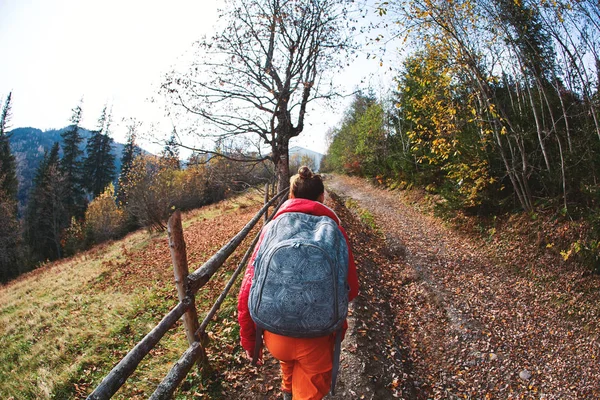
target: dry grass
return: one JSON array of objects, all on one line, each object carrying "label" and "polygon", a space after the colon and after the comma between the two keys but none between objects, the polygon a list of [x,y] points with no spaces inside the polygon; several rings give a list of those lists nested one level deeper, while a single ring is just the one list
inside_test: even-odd
[{"label": "dry grass", "polygon": [[[121,245],[113,244],[72,259],[48,265],[37,271],[0,290],[0,346],[3,350],[0,355],[0,371],[4,378],[0,386],[1,397],[49,398],[57,384],[72,375],[82,360],[93,354],[116,319],[125,313],[127,305],[131,303],[134,297],[131,293],[98,291],[90,290],[90,284],[101,278],[107,267],[106,260],[119,258]],[[127,237],[122,245],[131,247],[144,238],[138,234]]]},{"label": "dry grass", "polygon": [[[112,368],[177,302],[173,279],[166,233],[152,234],[140,231],[129,235],[120,241],[102,245],[70,259],[48,264],[0,288],[0,399],[84,398]],[[187,346],[183,329],[177,327],[171,330],[139,367],[114,398],[146,398],[153,390]],[[246,208],[260,200],[254,195],[240,197],[188,213],[184,217],[185,229],[196,224],[208,224],[213,220],[236,211],[247,212]],[[233,220],[247,219],[244,215]],[[192,270],[195,260],[190,260]]]}]

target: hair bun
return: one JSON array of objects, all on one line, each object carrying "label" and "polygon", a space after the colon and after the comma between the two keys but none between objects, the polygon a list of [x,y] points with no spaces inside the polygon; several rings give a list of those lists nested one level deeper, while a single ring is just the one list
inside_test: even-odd
[{"label": "hair bun", "polygon": [[298,172],[299,176],[303,179],[308,179],[312,178],[313,174],[313,173],[309,167],[307,166],[301,166],[298,170]]}]

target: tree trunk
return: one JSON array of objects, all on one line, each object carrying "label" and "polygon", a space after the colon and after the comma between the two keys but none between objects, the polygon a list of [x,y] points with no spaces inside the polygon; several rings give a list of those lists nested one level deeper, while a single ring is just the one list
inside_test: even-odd
[{"label": "tree trunk", "polygon": [[540,146],[547,170],[549,173],[551,170],[549,159],[546,151],[542,129],[541,121],[534,101],[529,82],[529,80],[526,80],[525,84],[527,91],[528,96],[536,127],[538,142]]},{"label": "tree trunk", "polygon": [[556,137],[558,144],[561,163],[561,176],[562,180],[563,198],[563,204],[564,210],[566,213],[568,209],[567,206],[568,205],[567,198],[566,180],[565,163],[562,146],[560,139],[560,137]]},{"label": "tree trunk", "polygon": [[283,138],[282,137],[281,141],[273,146],[272,151],[273,161],[275,165],[275,170],[277,178],[277,193],[283,190],[289,186],[289,179],[290,175],[289,166],[289,139]]},{"label": "tree trunk", "polygon": [[570,133],[569,115],[568,114],[564,103],[563,96],[557,84],[556,90],[557,90],[559,101],[560,99],[561,110],[563,114],[564,122],[565,126],[565,130],[567,141],[569,153],[572,153],[573,149],[572,150],[572,145]]},{"label": "tree trunk", "polygon": [[284,190],[285,188],[289,186],[289,179],[290,175],[289,166],[289,160],[287,154],[280,157],[279,161],[276,166],[278,185],[278,191]]}]

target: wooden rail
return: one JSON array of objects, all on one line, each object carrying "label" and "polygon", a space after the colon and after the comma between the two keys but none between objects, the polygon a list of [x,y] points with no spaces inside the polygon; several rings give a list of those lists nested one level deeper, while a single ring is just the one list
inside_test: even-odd
[{"label": "wooden rail", "polygon": [[[214,316],[246,264],[258,240],[257,235],[223,291],[201,324],[199,325],[195,303],[195,293],[208,282],[212,276],[238,247],[261,218],[265,215],[265,222],[269,221],[281,205],[289,189],[285,189],[271,198],[244,227],[244,228],[200,267],[189,275],[180,212],[176,211],[168,221],[169,242],[179,302],[104,378],[98,386],[87,398],[88,400],[108,399],[112,397],[136,369],[142,360],[178,320],[183,317],[183,322],[189,347],[175,364],[151,396],[150,399],[166,399],[170,397],[192,367],[198,360],[207,365],[204,343],[208,324]],[[280,202],[269,216],[268,209],[279,200]]]}]

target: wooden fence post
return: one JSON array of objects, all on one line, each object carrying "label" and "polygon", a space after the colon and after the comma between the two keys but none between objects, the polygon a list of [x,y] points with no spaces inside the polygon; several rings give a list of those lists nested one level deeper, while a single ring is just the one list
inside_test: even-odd
[{"label": "wooden fence post", "polygon": [[189,272],[188,267],[185,241],[184,240],[181,219],[181,213],[177,209],[168,220],[168,230],[170,251],[174,268],[174,276],[179,300],[182,301],[187,297],[192,301],[190,307],[182,317],[188,341],[190,345],[197,341],[195,333],[199,326],[198,318],[195,303],[195,295],[189,291],[188,284],[188,276]]},{"label": "wooden fence post", "polygon": [[170,398],[194,363],[198,361],[203,373],[211,373],[205,350],[208,340],[208,336],[205,331],[208,324],[222,303],[248,259],[259,237],[257,236],[243,258],[223,293],[208,314],[200,328],[195,303],[195,293],[208,282],[210,278],[241,243],[267,210],[279,199],[279,203],[273,210],[273,216],[285,200],[281,198],[289,188],[275,195],[244,227],[244,228],[199,268],[190,275],[188,268],[186,251],[180,212],[176,211],[168,220],[169,245],[173,263],[175,280],[180,302],[116,365],[89,396],[87,400],[104,400],[112,397],[136,369],[142,360],[176,322],[182,318],[190,347],[163,380],[151,398],[156,399]]}]

